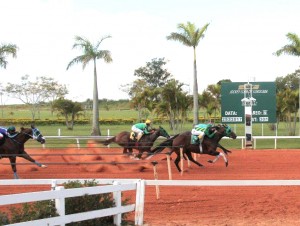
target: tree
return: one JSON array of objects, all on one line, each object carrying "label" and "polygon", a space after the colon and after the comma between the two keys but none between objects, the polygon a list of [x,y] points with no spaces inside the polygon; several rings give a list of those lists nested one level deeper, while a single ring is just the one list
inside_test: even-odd
[{"label": "tree", "polygon": [[155,109],[156,113],[161,116],[166,116],[169,120],[170,126],[173,130],[174,133],[177,128],[178,130],[178,125],[182,125],[185,120],[187,117],[187,112],[189,111],[191,103],[188,96],[186,92],[183,92],[182,87],[184,84],[174,79],[171,79],[166,85],[161,88],[161,100],[157,105]]},{"label": "tree", "polygon": [[285,54],[295,56],[300,56],[300,38],[296,35],[298,34],[293,33],[289,33],[286,35],[287,39],[292,43],[286,45],[282,47],[274,53],[277,56],[281,56],[279,55]]},{"label": "tree", "polygon": [[74,123],[76,114],[81,111],[83,111],[83,109],[80,103],[71,101],[71,100],[61,98],[56,100],[53,103],[53,108],[59,112],[59,113],[65,117],[65,119],[66,125],[69,130],[73,130]]},{"label": "tree", "polygon": [[289,135],[295,135],[296,133],[296,126],[297,112],[299,109],[299,70],[296,70],[294,73],[290,74],[286,75],[288,76],[277,77],[275,81],[277,90],[276,97],[276,104],[277,112],[276,112],[278,120],[277,121],[277,125],[280,121],[281,118],[285,122],[288,129]]},{"label": "tree", "polygon": [[194,72],[193,81],[194,79],[193,86],[193,105],[194,117],[193,121],[194,125],[198,124],[199,114],[198,90],[197,74],[196,53],[196,48],[198,45],[200,41],[200,39],[204,37],[204,33],[209,25],[210,24],[207,24],[201,28],[196,28],[195,24],[188,22],[185,24],[181,23],[177,25],[179,32],[172,32],[168,37],[167,35],[167,40],[171,40],[178,41],[184,45],[193,48],[194,60]]},{"label": "tree", "polygon": [[154,88],[163,86],[172,76],[167,70],[162,67],[167,64],[164,58],[155,58],[145,64],[147,65],[139,68],[134,71],[134,75],[144,80],[149,87]]},{"label": "tree", "polygon": [[111,36],[106,36],[102,37],[94,46],[88,39],[78,36],[76,36],[75,39],[75,44],[73,45],[73,49],[78,48],[82,49],[83,53],[83,54],[76,57],[71,61],[70,62],[67,67],[67,70],[72,66],[75,64],[82,63],[83,71],[87,65],[90,61],[92,61],[94,65],[94,70],[93,93],[93,115],[92,130],[91,135],[96,136],[101,135],[101,132],[99,122],[99,103],[98,94],[97,77],[97,73],[96,60],[98,59],[102,59],[105,61],[104,62],[108,63],[112,62],[112,59],[110,51],[106,50],[100,50],[99,47],[102,42],[106,39],[111,38]]},{"label": "tree", "polygon": [[[36,112],[38,111],[40,103],[44,102],[48,99],[50,94],[53,93],[57,92],[56,87],[52,86],[53,82],[57,84],[52,78],[43,77],[37,77],[35,81],[30,81],[30,76],[28,75],[24,75],[26,76],[21,77],[21,84],[16,84],[8,83],[5,89],[5,92],[17,99],[18,99],[25,104],[27,104],[31,109],[32,119],[35,120],[36,116]],[[61,86],[60,85],[57,87],[59,88]]]},{"label": "tree", "polygon": [[15,44],[4,44],[0,45],[0,67],[3,67],[5,70],[8,63],[7,59],[5,58],[10,55],[14,58],[18,57],[17,56],[17,52],[18,48]]},{"label": "tree", "polygon": [[164,86],[169,80],[172,76],[167,70],[162,67],[166,64],[165,58],[155,58],[150,61],[152,62],[147,62],[145,66],[139,68],[134,71],[135,76],[139,77],[139,79],[135,80],[132,84],[128,84],[124,86],[124,91],[128,93],[132,100],[131,103],[134,107],[138,109],[139,113],[139,120],[141,120],[142,112],[144,111],[148,112],[149,111],[153,111],[158,103],[160,102],[161,98],[161,92],[159,87]]},{"label": "tree", "polygon": [[65,85],[60,84],[52,78],[44,78],[44,86],[47,91],[46,98],[50,101],[51,111],[52,116],[53,114],[53,104],[54,100],[58,99],[59,98],[64,98],[66,94],[70,93],[68,91],[68,90]]}]

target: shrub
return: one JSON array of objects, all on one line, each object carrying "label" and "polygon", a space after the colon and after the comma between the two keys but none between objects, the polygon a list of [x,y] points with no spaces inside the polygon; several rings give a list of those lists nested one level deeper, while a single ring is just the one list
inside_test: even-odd
[{"label": "shrub", "polygon": [[3,225],[10,224],[10,222],[7,215],[5,214],[7,213],[0,212],[0,225]]},{"label": "shrub", "polygon": [[[65,207],[66,215],[71,214],[90,211],[95,210],[109,208],[115,206],[111,193],[106,193],[108,194],[86,195],[78,197],[66,198],[65,203]],[[113,225],[113,216],[109,216],[107,217],[99,218],[78,222],[67,224],[69,226],[88,226],[109,225]],[[86,187],[97,186],[98,184],[93,180],[91,181],[85,181],[83,184],[78,181],[71,181],[64,184],[65,189],[74,188]]]}]

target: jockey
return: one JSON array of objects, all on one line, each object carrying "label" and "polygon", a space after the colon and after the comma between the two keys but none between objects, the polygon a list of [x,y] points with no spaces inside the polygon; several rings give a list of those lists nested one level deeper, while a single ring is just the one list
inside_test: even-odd
[{"label": "jockey", "polygon": [[216,130],[214,131],[211,130],[212,124],[197,124],[199,125],[195,125],[191,132],[193,136],[194,135],[197,135],[199,139],[199,146],[201,153],[202,151],[202,142],[204,138],[204,135],[206,135],[210,138],[212,138],[217,131]]},{"label": "jockey", "polygon": [[138,134],[137,137],[137,141],[141,140],[140,139],[143,135],[144,134],[149,134],[151,129],[151,122],[148,118],[145,122],[146,123],[138,123],[132,126],[131,130],[136,133]]},{"label": "jockey", "polygon": [[7,136],[10,135],[14,135],[16,132],[16,128],[13,126],[9,126],[7,129],[3,127],[0,127],[0,140],[2,140],[5,134]]}]

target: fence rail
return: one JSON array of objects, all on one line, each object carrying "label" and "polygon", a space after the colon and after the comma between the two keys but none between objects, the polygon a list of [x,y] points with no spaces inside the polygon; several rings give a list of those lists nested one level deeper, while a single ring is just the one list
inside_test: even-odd
[{"label": "fence rail", "polygon": [[[49,185],[51,189],[50,191],[46,191],[26,193],[7,195],[0,196],[0,205],[14,204],[28,202],[53,199],[56,199],[56,207],[60,216],[39,220],[13,224],[10,226],[46,226],[63,225],[67,223],[80,221],[107,216],[114,216],[114,223],[117,225],[121,225],[121,214],[126,212],[135,211],[135,225],[143,225],[144,209],[145,186],[213,186],[300,186],[300,180],[151,180],[129,179],[96,179],[95,181],[99,184],[104,184],[107,186],[100,186],[83,188],[69,189],[65,190],[59,185],[71,181],[79,181],[83,182],[88,179],[21,179],[19,180],[0,180],[0,186],[13,185]],[[112,208],[81,213],[66,215],[64,213],[64,199],[67,197],[81,196],[87,194],[96,194],[107,193],[109,192],[113,192],[116,205],[117,206]],[[131,205],[121,206],[121,192],[126,190],[136,190],[136,203]]]},{"label": "fence rail", "polygon": [[[90,139],[98,140],[102,140],[107,139],[112,137],[114,136],[45,136],[45,139],[62,139],[60,140],[66,139],[71,140],[75,140],[78,149],[81,148],[80,144],[80,140],[92,140]],[[257,140],[266,139],[274,139],[274,149],[277,149],[277,141],[280,139],[300,139],[300,136],[252,136],[253,140],[253,148],[256,149],[256,146]],[[241,148],[244,149],[245,147],[245,136],[237,136],[237,138],[235,139],[241,140]],[[221,139],[230,139],[232,138],[224,137]],[[159,136],[158,140],[163,138]],[[43,143],[43,147],[46,147],[45,143],[44,145]]]}]

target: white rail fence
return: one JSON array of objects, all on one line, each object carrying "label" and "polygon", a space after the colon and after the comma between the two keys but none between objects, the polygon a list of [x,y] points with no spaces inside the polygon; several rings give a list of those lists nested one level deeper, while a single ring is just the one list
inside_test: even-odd
[{"label": "white rail fence", "polygon": [[[72,181],[81,181],[82,183],[88,179],[57,179],[53,180],[49,179],[21,179],[19,180],[0,180],[0,186],[13,185],[47,185],[51,186],[51,191],[45,191],[6,195],[0,196],[0,205],[16,204],[21,203],[54,199],[55,199],[56,207],[60,216],[44,219],[13,224],[9,224],[12,226],[49,226],[64,225],[68,223],[103,217],[106,216],[114,216],[114,223],[117,225],[121,225],[121,214],[128,212],[135,211],[135,225],[143,225],[144,211],[145,186],[230,186],[300,186],[300,180],[152,180],[130,179],[100,179],[94,180],[100,184],[105,184],[105,186],[101,186],[81,188],[63,190],[63,187],[58,185]],[[111,208],[75,214],[65,215],[64,199],[68,197],[72,197],[95,194],[109,193],[112,191],[116,206]],[[136,190],[136,203],[124,206],[121,205],[121,191]]]},{"label": "white rail fence", "polygon": [[[45,136],[45,139],[58,139],[65,140],[63,139],[71,140],[75,140],[78,149],[81,148],[80,143],[81,140],[91,140],[89,139],[102,140],[107,139],[113,137],[111,136]],[[270,139],[274,140],[274,149],[277,149],[277,141],[281,139],[300,139],[300,136],[252,136],[253,140],[253,148],[256,149],[256,146],[257,140],[266,139]],[[241,148],[243,149],[245,146],[245,136],[237,136],[237,138],[235,139],[241,140]],[[221,139],[230,139],[232,138],[225,137]],[[43,144],[43,147],[46,147],[46,144]],[[160,137],[157,139],[161,139]]]}]

